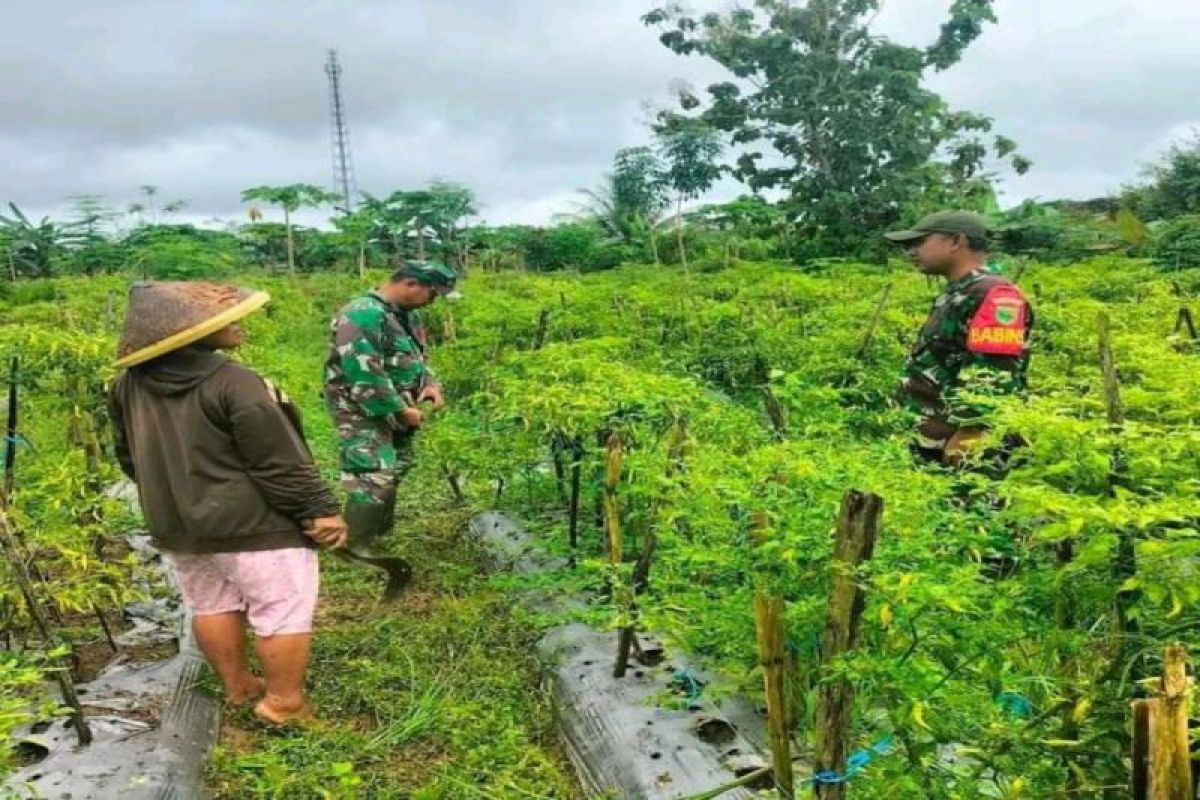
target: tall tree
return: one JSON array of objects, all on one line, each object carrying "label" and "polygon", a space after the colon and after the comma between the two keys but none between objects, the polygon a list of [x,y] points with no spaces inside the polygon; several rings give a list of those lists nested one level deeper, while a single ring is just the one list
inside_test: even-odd
[{"label": "tall tree", "polygon": [[991,0],[955,0],[937,38],[925,48],[898,45],[869,28],[883,0],[754,0],[728,13],[692,17],[676,5],[654,9],[642,21],[662,28],[661,42],[676,53],[709,57],[730,70],[732,78],[707,86],[707,103],[688,91],[681,93],[681,107],[727,134],[740,151],[733,174],[756,191],[768,188],[785,190],[787,210],[797,225],[798,240],[809,242],[814,252],[852,254],[879,232],[913,213],[912,202],[927,195],[940,203],[968,206],[981,203],[979,189],[993,177],[983,170],[989,154],[1009,162],[1019,174],[1030,166],[1007,137],[985,138],[993,124],[987,116],[951,110],[939,96],[921,84],[928,72],[949,69],[994,18]]},{"label": "tall tree", "polygon": [[434,181],[427,190],[427,207],[426,222],[433,230],[441,247],[443,257],[457,268],[466,268],[466,257],[465,242],[462,235],[465,229],[466,221],[477,214],[476,201],[473,192],[468,188],[459,184],[445,181]]},{"label": "tall tree", "polygon": [[1200,132],[1194,132],[1190,141],[1174,145],[1163,155],[1157,164],[1147,168],[1146,173],[1149,182],[1145,185],[1125,189],[1123,201],[1143,218],[1154,220],[1169,219],[1187,214],[1200,214]]},{"label": "tall tree", "polygon": [[283,211],[286,233],[289,274],[295,275],[295,245],[291,214],[302,207],[317,207],[337,201],[341,196],[317,186],[309,184],[291,184],[282,186],[259,186],[244,190],[241,196],[243,201],[260,201],[280,206]]},{"label": "tall tree", "polygon": [[666,187],[663,180],[663,165],[655,152],[649,147],[631,147],[616,151],[612,172],[605,176],[605,182],[597,188],[580,190],[587,199],[582,207],[582,216],[598,223],[611,240],[639,246],[647,243],[656,264],[658,260],[655,231],[667,202]]},{"label": "tall tree", "polygon": [[674,193],[676,200],[676,235],[681,262],[686,269],[688,263],[683,233],[684,227],[682,208],[685,200],[695,199],[708,190],[722,173],[717,161],[724,149],[718,131],[703,120],[668,114],[656,134],[660,155],[665,165],[662,175],[663,183]]},{"label": "tall tree", "polygon": [[360,277],[365,276],[367,247],[377,229],[378,223],[369,209],[361,205],[358,209],[335,217],[332,221],[342,237],[355,248],[357,255],[357,270]]},{"label": "tall tree", "polygon": [[460,238],[465,221],[476,214],[474,194],[467,188],[451,182],[435,181],[425,188],[414,190],[399,190],[382,199],[363,192],[363,206],[377,221],[379,227],[390,241],[396,257],[401,258],[405,255],[404,241],[410,238],[416,239],[416,257],[423,260],[428,257],[431,243],[437,246],[444,258],[459,265],[462,257]]}]

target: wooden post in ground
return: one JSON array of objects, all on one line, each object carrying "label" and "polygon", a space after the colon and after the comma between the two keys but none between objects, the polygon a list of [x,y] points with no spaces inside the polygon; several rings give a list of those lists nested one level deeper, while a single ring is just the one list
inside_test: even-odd
[{"label": "wooden post in ground", "polygon": [[570,473],[570,495],[568,509],[568,517],[570,556],[570,564],[573,569],[577,563],[579,516],[581,497],[581,475],[584,452],[581,437],[575,436],[570,441],[570,453],[572,459]]},{"label": "wooden post in ground", "polygon": [[784,604],[782,598],[768,594],[762,588],[756,592],[755,605],[756,631],[767,704],[768,730],[772,755],[773,776],[780,797],[790,800],[794,797],[794,776],[790,750],[789,727],[789,706],[786,700],[784,688],[784,670],[785,640],[783,614]]},{"label": "wooden post in ground", "polygon": [[[872,557],[883,507],[883,499],[873,494],[850,490],[844,496],[838,519],[833,564],[834,572],[822,642],[822,661],[827,664],[856,648],[859,638],[859,628],[866,597],[857,582],[857,568]],[[816,715],[817,727],[817,743],[814,772],[844,772],[849,751],[854,695],[854,688],[847,680],[825,683],[819,690]],[[845,783],[814,783],[814,796],[820,800],[843,800],[846,795]]]},{"label": "wooden post in ground", "polygon": [[787,431],[786,412],[769,384],[763,387],[764,404],[772,428],[773,438],[777,441],[781,441],[786,437]]},{"label": "wooden post in ground", "polygon": [[1150,743],[1154,712],[1157,701],[1152,699],[1139,699],[1132,702],[1133,722],[1132,738],[1131,795],[1132,800],[1149,800]]},{"label": "wooden post in ground", "polygon": [[1162,674],[1153,699],[1134,701],[1132,796],[1136,800],[1193,800],[1194,794],[1189,746],[1188,725],[1193,681],[1187,676],[1187,652],[1180,644],[1166,647]]},{"label": "wooden post in ground", "polygon": [[[1131,651],[1130,640],[1140,628],[1129,612],[1139,596],[1138,590],[1119,588],[1137,574],[1137,561],[1135,532],[1127,526],[1119,530],[1117,548],[1112,570],[1114,584],[1118,587],[1114,601],[1113,627],[1114,663],[1122,669],[1126,656]],[[1100,365],[1102,371],[1107,421],[1113,438],[1119,438],[1124,429],[1125,419],[1119,380],[1112,344],[1110,317],[1106,311],[1101,311],[1097,318],[1099,335],[1098,344]],[[1109,478],[1110,492],[1114,492],[1125,478],[1126,470],[1125,455],[1119,441],[1114,444]],[[1131,673],[1135,679],[1142,675],[1136,663]]]},{"label": "wooden post in ground", "polygon": [[632,644],[632,636],[623,635],[623,630],[629,626],[630,618],[634,612],[631,586],[625,584],[620,573],[623,555],[620,514],[617,498],[617,493],[623,461],[623,451],[620,436],[615,431],[610,433],[606,446],[607,452],[602,501],[604,528],[610,565],[612,597],[618,614],[627,624],[621,626],[622,633],[618,635],[618,648],[613,674],[615,678],[623,678],[626,672]]},{"label": "wooden post in ground", "polygon": [[889,283],[886,287],[873,313],[865,333],[855,353],[855,359],[860,359],[865,356],[869,348],[893,288],[893,284]]},{"label": "wooden post in ground", "polygon": [[551,313],[550,308],[543,308],[539,315],[534,339],[532,343],[532,349],[536,351],[541,349],[544,345],[546,340]]}]

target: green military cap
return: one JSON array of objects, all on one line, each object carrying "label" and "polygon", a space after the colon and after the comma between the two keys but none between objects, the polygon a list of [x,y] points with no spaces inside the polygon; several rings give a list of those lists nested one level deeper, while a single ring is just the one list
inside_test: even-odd
[{"label": "green military cap", "polygon": [[444,296],[457,295],[455,288],[458,277],[456,272],[448,266],[440,262],[409,260],[394,273],[393,278],[409,277],[427,286],[433,287],[439,294]]},{"label": "green military cap", "polygon": [[953,235],[963,235],[971,238],[985,240],[988,234],[988,225],[986,219],[980,214],[964,211],[941,211],[923,217],[910,229],[886,233],[885,237],[892,242],[905,243],[917,240],[933,233],[939,233]]}]

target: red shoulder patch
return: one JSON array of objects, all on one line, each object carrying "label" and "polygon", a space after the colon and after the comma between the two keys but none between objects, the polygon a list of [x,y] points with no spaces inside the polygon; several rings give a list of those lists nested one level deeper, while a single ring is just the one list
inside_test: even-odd
[{"label": "red shoulder patch", "polygon": [[967,331],[967,349],[973,352],[994,355],[1021,356],[1025,350],[1029,311],[1027,302],[1019,289],[1010,283],[992,287],[985,296],[979,308],[969,323]]}]

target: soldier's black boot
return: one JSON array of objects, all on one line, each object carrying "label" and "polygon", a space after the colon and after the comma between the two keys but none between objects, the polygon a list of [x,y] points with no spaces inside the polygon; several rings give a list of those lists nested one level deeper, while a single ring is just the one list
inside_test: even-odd
[{"label": "soldier's black boot", "polygon": [[382,569],[387,575],[387,582],[383,595],[385,601],[394,600],[406,588],[412,577],[412,567],[406,559],[379,550],[379,542],[392,528],[394,516],[394,494],[385,502],[347,502],[344,514],[348,529],[347,546],[335,552],[350,560]]}]

